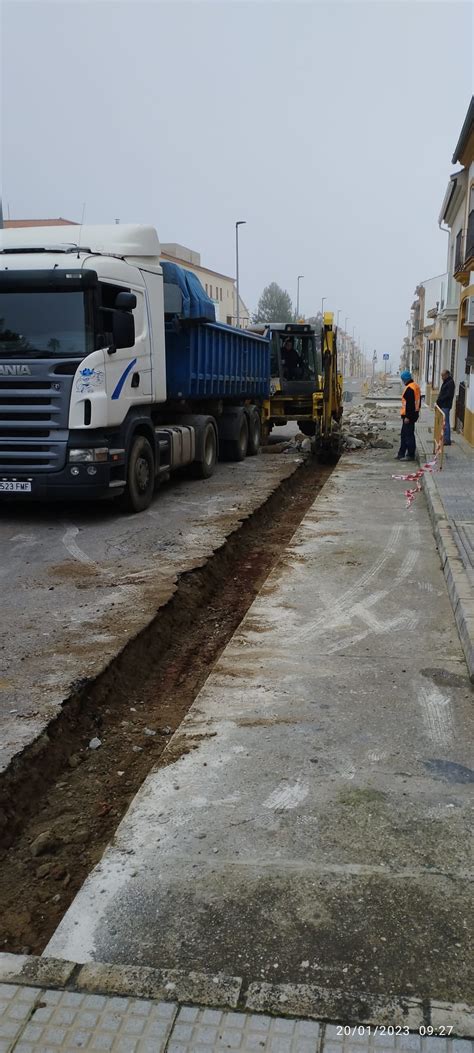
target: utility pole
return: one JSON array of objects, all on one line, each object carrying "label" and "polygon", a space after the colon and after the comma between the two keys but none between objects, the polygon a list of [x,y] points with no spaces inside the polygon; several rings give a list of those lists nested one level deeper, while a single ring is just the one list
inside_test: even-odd
[{"label": "utility pole", "polygon": [[245,225],[246,221],[237,221],[235,225],[236,245],[236,297],[237,301],[236,308],[236,324],[237,328],[240,328],[240,297],[239,274],[239,231],[238,229],[240,225]]},{"label": "utility pole", "polygon": [[3,229],[4,225],[3,216],[3,209],[2,200],[0,196],[0,229]]},{"label": "utility pole", "polygon": [[304,278],[304,275],[298,275],[297,278],[297,290],[296,313],[296,317],[295,321],[298,321],[299,317],[299,307],[300,297],[299,286],[300,280]]}]

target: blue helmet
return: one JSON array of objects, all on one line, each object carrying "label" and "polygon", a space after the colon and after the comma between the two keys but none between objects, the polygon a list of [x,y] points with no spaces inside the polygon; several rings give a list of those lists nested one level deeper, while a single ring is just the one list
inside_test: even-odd
[{"label": "blue helmet", "polygon": [[409,370],[405,370],[400,374],[401,380],[405,383],[407,383],[412,380],[412,375],[410,371]]}]

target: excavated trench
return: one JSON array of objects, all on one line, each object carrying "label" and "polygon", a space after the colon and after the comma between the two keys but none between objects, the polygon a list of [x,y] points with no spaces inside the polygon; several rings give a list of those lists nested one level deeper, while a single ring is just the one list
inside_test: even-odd
[{"label": "excavated trench", "polygon": [[[138,637],[132,640],[97,680],[78,685],[47,732],[14,764],[0,787],[0,950],[36,954],[42,951],[90,870],[98,861],[130,803],[153,766],[175,762],[177,751],[166,747],[220,655],[305,514],[332,471],[310,460],[280,486],[268,500],[226,540],[205,566],[182,575],[173,598]],[[92,739],[101,741],[97,749],[89,748]]]}]

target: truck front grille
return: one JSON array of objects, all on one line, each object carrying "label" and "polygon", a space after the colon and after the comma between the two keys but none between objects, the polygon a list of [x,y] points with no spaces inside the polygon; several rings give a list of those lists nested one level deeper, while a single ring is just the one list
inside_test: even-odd
[{"label": "truck front grille", "polygon": [[12,380],[0,379],[0,475],[24,474],[59,470],[64,467],[66,455],[65,429],[70,387],[69,377],[57,382],[49,378],[37,379],[20,377]]}]

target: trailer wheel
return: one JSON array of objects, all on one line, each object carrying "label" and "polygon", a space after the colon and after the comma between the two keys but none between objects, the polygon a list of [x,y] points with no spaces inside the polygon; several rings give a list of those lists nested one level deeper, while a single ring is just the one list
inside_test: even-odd
[{"label": "trailer wheel", "polygon": [[191,471],[194,478],[205,479],[210,478],[214,472],[217,459],[217,438],[215,428],[211,421],[208,421],[204,428],[202,442],[202,460],[193,462],[191,466]]},{"label": "trailer wheel", "polygon": [[142,435],[136,435],[133,439],[128,460],[127,477],[127,487],[121,499],[121,503],[124,510],[136,513],[143,511],[150,505],[153,496],[155,483],[155,468],[153,452],[148,439]]},{"label": "trailer wheel", "polygon": [[246,414],[243,411],[236,421],[237,434],[234,438],[226,440],[224,444],[224,449],[225,459],[238,462],[244,460],[247,454],[249,438],[249,428]]},{"label": "trailer wheel", "polygon": [[248,416],[248,425],[249,429],[247,453],[248,456],[253,456],[259,453],[261,442],[261,425],[259,411],[254,407]]}]

